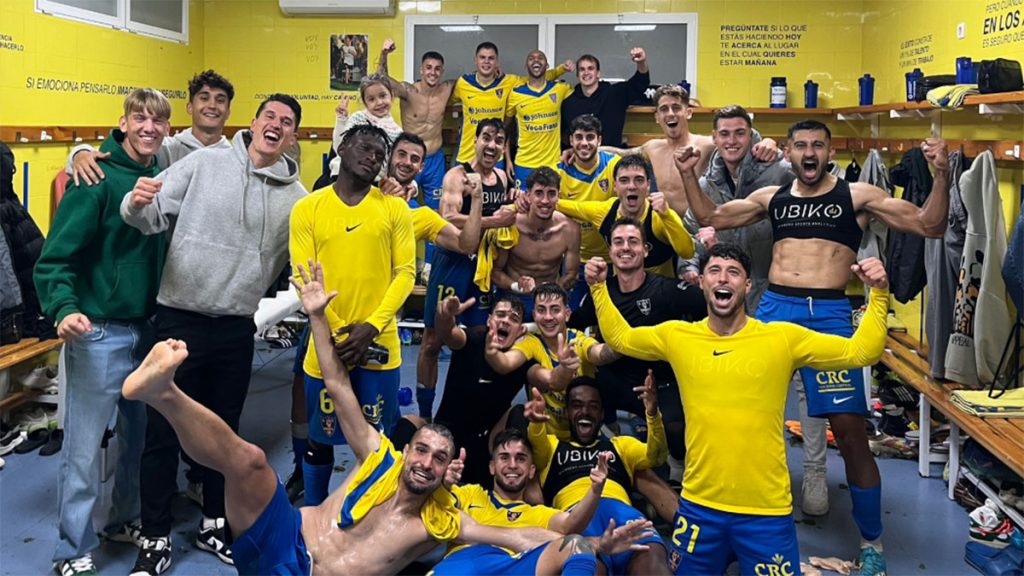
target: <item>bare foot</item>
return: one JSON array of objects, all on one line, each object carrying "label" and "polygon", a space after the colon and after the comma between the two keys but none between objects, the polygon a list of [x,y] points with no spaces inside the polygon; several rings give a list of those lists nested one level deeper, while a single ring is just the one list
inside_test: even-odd
[{"label": "bare foot", "polygon": [[164,393],[169,391],[175,371],[188,356],[187,346],[184,341],[169,339],[157,343],[151,350],[138,368],[125,380],[122,390],[124,397],[128,399],[149,402],[156,400]]}]

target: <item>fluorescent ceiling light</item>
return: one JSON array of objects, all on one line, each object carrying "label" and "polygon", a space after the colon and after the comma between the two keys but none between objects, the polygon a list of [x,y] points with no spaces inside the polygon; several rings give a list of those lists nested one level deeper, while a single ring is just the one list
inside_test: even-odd
[{"label": "fluorescent ceiling light", "polygon": [[639,24],[629,25],[622,24],[614,26],[614,31],[619,32],[642,31],[652,31],[656,29],[656,25],[650,24]]},{"label": "fluorescent ceiling light", "polygon": [[445,32],[482,32],[483,28],[478,25],[448,25],[439,27]]}]

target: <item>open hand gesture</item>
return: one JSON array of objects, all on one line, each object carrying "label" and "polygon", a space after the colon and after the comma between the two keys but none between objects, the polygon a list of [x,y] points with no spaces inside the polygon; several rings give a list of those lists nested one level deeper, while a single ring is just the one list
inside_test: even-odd
[{"label": "open hand gesture", "polygon": [[524,406],[524,415],[527,420],[533,423],[543,423],[549,421],[551,416],[547,414],[546,404],[539,389],[535,387],[531,389],[531,398]]},{"label": "open hand gesture", "polygon": [[300,263],[296,267],[299,275],[298,279],[294,276],[289,277],[289,282],[299,291],[302,304],[305,311],[311,315],[321,315],[330,301],[337,295],[337,291],[325,292],[324,285],[324,275],[321,263],[309,259],[305,269]]}]

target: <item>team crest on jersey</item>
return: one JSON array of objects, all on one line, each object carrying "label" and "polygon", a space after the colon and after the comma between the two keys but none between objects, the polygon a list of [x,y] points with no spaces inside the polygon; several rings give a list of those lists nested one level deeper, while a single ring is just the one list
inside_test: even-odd
[{"label": "team crest on jersey", "polygon": [[652,306],[651,305],[651,301],[649,298],[645,298],[636,301],[639,311],[646,316],[650,314]]},{"label": "team crest on jersey", "polygon": [[503,96],[504,89],[500,88],[495,91],[496,95],[498,98],[502,98]]},{"label": "team crest on jersey", "polygon": [[607,180],[603,179],[598,181],[599,186],[603,192],[607,193],[609,188],[609,184]]},{"label": "team crest on jersey", "polygon": [[674,548],[669,551],[669,567],[673,573],[677,571],[680,562],[683,556]]},{"label": "team crest on jersey", "polygon": [[336,430],[335,426],[336,420],[333,414],[328,415],[321,415],[321,426],[324,433],[327,437],[334,437]]},{"label": "team crest on jersey", "polygon": [[518,520],[521,516],[523,512],[517,512],[509,510],[507,513],[507,520],[510,522],[514,522]]},{"label": "team crest on jersey", "polygon": [[558,102],[557,101],[557,94],[551,93],[553,94],[549,94],[548,96],[552,103]]}]

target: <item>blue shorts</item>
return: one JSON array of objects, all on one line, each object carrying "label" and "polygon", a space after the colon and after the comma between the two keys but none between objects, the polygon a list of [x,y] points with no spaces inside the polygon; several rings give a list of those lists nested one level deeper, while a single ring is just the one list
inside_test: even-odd
[{"label": "blue shorts", "polygon": [[293,508],[287,496],[284,486],[278,481],[276,490],[271,500],[253,525],[237,538],[231,547],[235,567],[240,575],[311,575],[312,563],[301,532],[301,513]]},{"label": "blue shorts", "polygon": [[731,560],[738,559],[741,574],[800,574],[800,560],[795,523],[791,515],[770,516],[743,514],[720,511],[680,498],[680,503],[676,513],[669,554],[669,565],[674,574],[723,574]]},{"label": "blue shorts", "polygon": [[514,184],[516,188],[525,191],[527,180],[530,175],[537,168],[531,168],[514,165],[514,173],[515,179]]},{"label": "blue shorts", "polygon": [[569,296],[569,300],[568,304],[571,310],[575,312],[579,309],[584,299],[589,293],[589,286],[586,282],[584,272],[586,263],[581,261],[577,280]]},{"label": "blue shorts", "polygon": [[[783,295],[768,289],[761,297],[756,316],[760,321],[788,321],[821,333],[837,335],[849,338],[853,335],[850,302],[845,297],[824,299]],[[862,367],[838,370],[820,371],[807,367],[799,369],[806,393],[809,416],[821,417],[833,413],[869,415],[867,394]]]},{"label": "blue shorts", "polygon": [[469,327],[485,325],[491,306],[490,294],[484,295],[473,281],[476,270],[476,262],[465,255],[456,253],[437,247],[434,254],[424,305],[424,323],[426,327],[434,327],[436,308],[438,301],[453,295],[458,297],[463,302],[472,297],[476,298],[476,303],[458,318],[458,322]]},{"label": "blue shorts", "polygon": [[[643,514],[631,506],[611,498],[601,498],[593,518],[588,526],[583,532],[582,536],[601,536],[608,526],[610,521],[614,519],[616,527],[620,527],[633,520],[648,520]],[[628,550],[614,555],[600,554],[599,558],[606,566],[610,575],[626,574],[629,562],[635,552]],[[659,534],[652,528],[647,535],[638,540],[636,544],[658,544],[665,548],[665,543]]]},{"label": "blue shorts", "polygon": [[303,366],[310,340],[311,333],[308,321],[301,334],[299,341],[296,347],[296,353],[293,365],[293,374],[297,376],[304,376],[305,374]]},{"label": "blue shorts", "polygon": [[445,159],[443,150],[439,149],[433,153],[425,156],[422,169],[415,179],[422,194],[423,200],[426,206],[438,211],[443,185],[443,180],[446,173]]},{"label": "blue shorts", "polygon": [[[366,421],[382,433],[389,433],[400,416],[398,393],[401,369],[373,370],[358,366],[349,371],[351,382]],[[306,374],[305,380],[306,405],[309,424],[309,438],[322,444],[339,445],[346,443],[335,410],[333,401],[325,388],[324,381]]]},{"label": "blue shorts", "polygon": [[517,554],[511,554],[507,551],[497,547],[488,545],[473,545],[455,552],[446,557],[427,574],[437,576],[474,576],[478,574],[494,574],[532,576],[536,574],[539,557],[550,543],[535,547],[528,551]]}]

